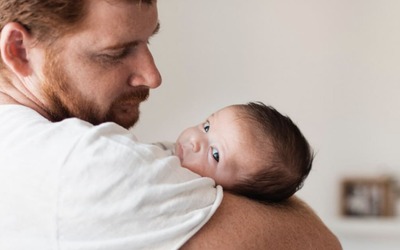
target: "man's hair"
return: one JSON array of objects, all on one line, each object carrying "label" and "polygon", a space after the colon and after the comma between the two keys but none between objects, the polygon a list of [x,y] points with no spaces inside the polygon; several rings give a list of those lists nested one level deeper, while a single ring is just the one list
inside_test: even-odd
[{"label": "man's hair", "polygon": [[[66,34],[79,24],[85,17],[87,10],[86,11],[87,0],[0,0],[0,32],[7,23],[16,22],[22,25],[38,42],[43,43],[49,46],[58,38]],[[148,4],[152,4],[156,0],[106,0],[111,2],[126,1],[135,2]],[[0,74],[4,67],[3,63],[0,57]]]},{"label": "man's hair", "polygon": [[239,109],[238,116],[246,122],[250,122],[250,127],[256,141],[255,144],[258,148],[256,153],[260,154],[263,162],[261,169],[257,173],[245,177],[241,181],[230,190],[253,199],[269,202],[277,202],[288,198],[301,188],[305,179],[311,170],[314,154],[309,144],[299,129],[290,118],[281,114],[275,109],[260,102],[252,102],[242,105],[236,105]]}]

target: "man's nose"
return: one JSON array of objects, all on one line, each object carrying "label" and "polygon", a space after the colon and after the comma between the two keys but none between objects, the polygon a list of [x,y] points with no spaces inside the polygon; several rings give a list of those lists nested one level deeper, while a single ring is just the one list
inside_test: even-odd
[{"label": "man's nose", "polygon": [[133,64],[132,75],[130,79],[130,84],[133,86],[146,86],[150,88],[156,88],[160,86],[162,81],[160,73],[155,63],[152,55],[150,51],[146,44],[146,46],[135,59],[135,61]]}]

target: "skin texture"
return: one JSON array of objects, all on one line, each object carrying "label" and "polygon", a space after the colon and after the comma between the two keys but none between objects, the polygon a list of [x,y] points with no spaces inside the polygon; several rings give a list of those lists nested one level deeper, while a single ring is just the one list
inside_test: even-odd
[{"label": "skin texture", "polygon": [[[107,121],[114,121],[127,128],[133,125],[139,117],[139,104],[145,99],[147,91],[161,85],[161,78],[147,45],[148,41],[158,28],[158,20],[156,2],[152,6],[134,4],[123,1],[117,3],[113,1],[88,0],[90,13],[75,31],[57,41],[51,51],[47,50],[33,38],[25,28],[17,23],[9,23],[2,30],[0,40],[1,56],[10,73],[10,82],[0,82],[0,104],[19,104],[32,108],[48,119],[55,121],[69,117],[76,117],[87,120],[95,124]],[[289,203],[278,206],[264,205],[226,192],[222,204],[211,220],[182,248],[187,249],[342,249],[335,236],[331,233],[311,210],[297,199],[291,199]],[[70,102],[72,96],[76,99]]]}]

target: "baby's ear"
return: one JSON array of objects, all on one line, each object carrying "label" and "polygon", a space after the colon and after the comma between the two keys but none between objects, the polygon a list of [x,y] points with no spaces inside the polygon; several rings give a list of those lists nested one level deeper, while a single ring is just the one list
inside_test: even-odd
[{"label": "baby's ear", "polygon": [[25,76],[29,75],[31,73],[31,69],[27,55],[28,55],[29,45],[33,40],[28,31],[21,24],[14,22],[5,25],[1,31],[0,38],[0,45],[1,57],[4,64],[8,66],[10,70],[14,72],[16,75]]}]

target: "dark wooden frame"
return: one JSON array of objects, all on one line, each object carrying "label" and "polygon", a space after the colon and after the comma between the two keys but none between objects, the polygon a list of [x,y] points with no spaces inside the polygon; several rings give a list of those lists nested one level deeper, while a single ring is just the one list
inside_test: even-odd
[{"label": "dark wooden frame", "polygon": [[395,191],[394,182],[388,178],[346,178],[342,180],[341,187],[341,213],[343,216],[362,217],[370,216],[371,217],[379,217],[394,216],[395,212]]}]

